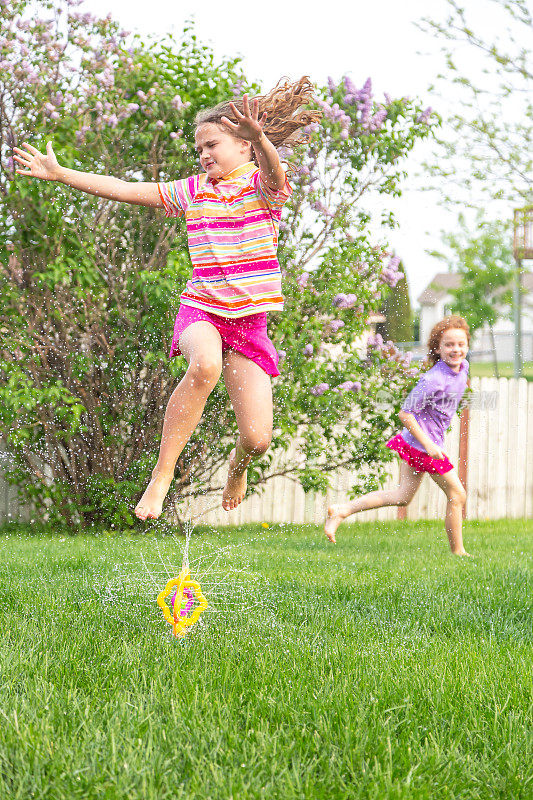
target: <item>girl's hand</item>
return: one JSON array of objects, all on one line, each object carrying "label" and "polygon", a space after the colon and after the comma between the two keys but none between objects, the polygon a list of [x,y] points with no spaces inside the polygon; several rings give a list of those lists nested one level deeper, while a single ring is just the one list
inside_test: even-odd
[{"label": "girl's hand", "polygon": [[237,122],[237,125],[231,121],[226,117],[222,117],[221,120],[227,127],[231,129],[232,133],[237,136],[253,143],[259,141],[262,133],[262,129],[267,117],[266,111],[259,120],[258,118],[259,110],[259,101],[257,97],[252,100],[252,110],[251,112],[247,94],[243,94],[243,113],[240,112],[232,102],[230,106]]},{"label": "girl's hand", "polygon": [[23,143],[24,150],[17,147],[13,147],[14,156],[14,160],[26,169],[16,169],[16,173],[21,175],[34,177],[45,180],[56,180],[57,175],[59,168],[58,162],[50,142],[46,144],[46,155],[42,154],[34,147],[27,143]]},{"label": "girl's hand", "polygon": [[432,443],[431,446],[427,446],[426,449],[427,453],[433,458],[439,460],[443,460],[445,457],[445,455],[441,449]]}]

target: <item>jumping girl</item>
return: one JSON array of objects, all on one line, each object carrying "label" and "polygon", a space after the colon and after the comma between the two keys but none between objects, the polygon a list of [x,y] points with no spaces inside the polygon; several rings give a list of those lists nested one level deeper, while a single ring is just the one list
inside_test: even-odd
[{"label": "jumping girl", "polygon": [[175,324],[170,357],[183,353],[189,367],[168,401],[164,419],[159,455],[150,481],[134,512],[141,519],[160,517],[164,500],[173,479],[177,459],[200,421],[206,402],[222,372],[240,432],[229,460],[229,470],[221,504],[227,511],[242,503],[246,490],[246,469],[252,458],[264,454],[270,444],[273,424],[270,376],[279,375],[277,353],[267,334],[267,311],[283,309],[280,268],[276,255],[281,209],[292,193],[276,148],[283,144],[296,144],[300,128],[320,119],[320,112],[302,108],[313,100],[313,86],[305,76],[296,83],[282,82],[266,95],[255,98],[250,105],[246,93],[240,101],[222,103],[196,115],[195,143],[203,173],[168,183],[130,182],[60,167],[49,142],[45,156],[28,143],[14,150],[14,158],[24,169],[17,169],[18,174],[57,181],[90,194],[128,203],[163,208],[169,217],[185,216],[193,273],[183,292]]},{"label": "jumping girl", "polygon": [[432,366],[421,378],[404,402],[399,417],[405,428],[385,444],[401,457],[399,486],[395,489],[370,492],[354,501],[329,507],[325,528],[326,538],[335,543],[335,533],[342,520],[360,511],[389,506],[407,506],[419,488],[424,472],[428,473],[447,496],[445,524],[451,550],[454,555],[469,556],[463,547],[462,530],[462,513],[466,495],[456,470],[443,451],[444,435],[449,426],[467,387],[468,373],[467,353],[469,348],[470,334],[468,324],[461,316],[448,316],[433,327],[428,342],[428,359]]}]

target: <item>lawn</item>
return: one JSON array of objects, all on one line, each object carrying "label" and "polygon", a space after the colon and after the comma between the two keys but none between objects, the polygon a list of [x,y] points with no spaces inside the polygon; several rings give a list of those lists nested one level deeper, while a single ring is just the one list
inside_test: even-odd
[{"label": "lawn", "polygon": [[160,529],[138,537],[113,535],[66,537],[15,530],[0,537],[0,599],[3,623],[0,635],[0,797],[8,799],[69,800],[220,800],[284,800],[496,798],[524,799],[533,797],[532,719],[531,540],[533,521],[468,522],[464,541],[475,560],[449,556],[442,526],[433,522],[360,524],[340,528],[337,546],[329,545],[316,526],[256,526],[195,533],[191,542],[190,561],[210,604],[203,620],[182,642],[171,637],[154,597],[180,562],[182,542]]},{"label": "lawn", "polygon": [[[490,362],[475,362],[470,364],[470,375],[473,377],[495,377],[494,363]],[[503,362],[498,364],[499,377],[505,377],[510,378],[514,377],[514,364],[511,362]],[[533,362],[529,361],[522,364],[522,376],[528,380],[533,381]]]}]

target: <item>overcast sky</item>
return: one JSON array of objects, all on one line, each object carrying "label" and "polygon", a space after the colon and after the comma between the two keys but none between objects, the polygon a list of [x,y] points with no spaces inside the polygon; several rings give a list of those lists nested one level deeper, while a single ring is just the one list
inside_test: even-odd
[{"label": "overcast sky", "polygon": [[[424,16],[445,19],[445,0],[372,0],[368,2],[328,0],[316,4],[294,0],[276,0],[247,3],[242,0],[153,0],[140,4],[127,0],[115,0],[111,6],[107,0],[87,0],[81,8],[104,16],[110,11],[125,29],[145,34],[172,31],[180,35],[186,20],[194,20],[198,37],[212,47],[217,58],[242,56],[245,70],[250,79],[258,81],[263,89],[269,89],[284,74],[294,79],[308,73],[314,82],[324,83],[330,74],[336,80],[348,73],[357,85],[361,85],[367,77],[371,76],[376,94],[407,95],[420,97],[427,106],[437,104],[428,88],[442,67],[438,42],[417,29],[414,22]],[[439,248],[441,230],[453,228],[457,215],[444,211],[438,204],[437,195],[419,191],[420,179],[415,177],[428,150],[424,143],[409,160],[410,176],[402,198],[391,205],[401,226],[387,237],[405,265],[414,301],[436,273],[447,269],[445,264],[427,255],[425,251]],[[463,0],[463,4],[479,25],[487,30],[495,23],[491,0]]]}]

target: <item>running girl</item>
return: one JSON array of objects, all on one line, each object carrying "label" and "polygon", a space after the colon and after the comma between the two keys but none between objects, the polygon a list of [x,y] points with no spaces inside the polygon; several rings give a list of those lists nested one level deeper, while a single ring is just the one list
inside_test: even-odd
[{"label": "running girl", "polygon": [[17,169],[18,174],[59,182],[94,195],[133,204],[164,208],[167,216],[185,216],[193,271],[180,300],[170,357],[183,353],[189,367],[170,398],[165,413],[159,456],[150,481],[135,510],[138,519],[158,518],[173,477],[177,459],[201,419],[205,404],[222,373],[237,420],[239,435],[229,461],[228,476],[221,505],[228,511],[241,503],[246,491],[246,469],[251,460],[268,450],[272,433],[272,399],[270,376],[279,375],[277,353],[268,336],[266,311],[283,309],[280,269],[276,256],[281,209],[292,193],[276,149],[279,145],[296,143],[299,129],[320,118],[320,112],[302,108],[313,100],[313,86],[305,76],[296,83],[282,82],[265,96],[224,103],[196,115],[195,143],[203,173],[168,183],[130,182],[60,167],[49,142],[45,156],[29,143],[14,149],[15,159],[24,169]]},{"label": "running girl", "polygon": [[464,394],[468,378],[468,363],[466,359],[470,339],[469,326],[462,317],[448,316],[433,327],[428,342],[428,359],[433,366],[424,374],[404,402],[399,417],[405,428],[385,444],[401,457],[399,486],[395,489],[374,491],[346,504],[333,505],[329,508],[325,528],[326,537],[334,543],[337,528],[344,518],[361,511],[388,506],[407,506],[419,488],[424,472],[428,473],[447,496],[445,524],[451,550],[454,555],[469,556],[463,547],[462,530],[462,513],[466,495],[455,468],[443,451],[444,436]]}]

